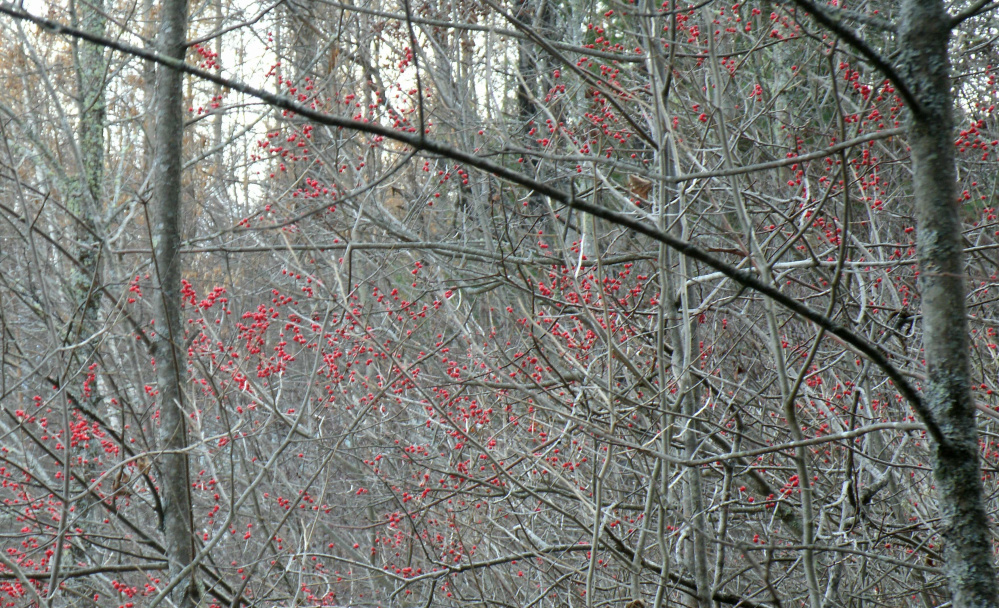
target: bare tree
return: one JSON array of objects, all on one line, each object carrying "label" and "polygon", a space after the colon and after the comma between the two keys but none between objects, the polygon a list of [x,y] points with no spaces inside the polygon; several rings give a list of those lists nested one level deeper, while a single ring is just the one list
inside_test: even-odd
[{"label": "bare tree", "polygon": [[[153,113],[155,150],[152,169],[152,214],[151,238],[155,251],[155,347],[159,421],[159,454],[155,460],[162,496],[161,524],[171,580],[170,596],[174,604],[183,608],[199,604],[200,591],[190,567],[195,553],[190,476],[187,450],[189,406],[185,397],[186,371],[181,311],[182,302],[181,285],[182,260],[180,255],[182,222],[184,213],[182,185],[184,127],[183,74],[160,65],[156,73]],[[157,48],[162,55],[182,62],[186,54],[187,19],[188,5],[187,0],[167,0],[162,3]]]},{"label": "bare tree", "polygon": [[[62,100],[57,36],[24,33],[38,60],[0,62],[0,74],[30,85],[49,74],[52,94],[33,106],[35,86],[4,96],[3,243],[22,254],[3,257],[3,431],[16,439],[4,453],[3,577],[18,600],[70,605],[76,596],[51,582],[78,580],[101,599],[137,605],[606,606],[720,605],[829,608],[917,602],[924,608],[991,604],[991,554],[984,519],[997,511],[997,292],[994,85],[988,5],[953,7],[875,2],[863,5],[497,2],[349,3],[206,5],[190,20],[185,58],[183,11],[162,14],[175,45],[151,54],[137,24],[111,6],[105,35],[3,6],[0,11],[111,49],[108,84],[108,224],[99,240],[109,262],[95,281],[102,320],[85,383],[101,382],[104,412],[67,403],[49,379],[66,373],[51,320],[73,318],[71,298],[46,298],[18,273],[56,280],[73,259],[56,244],[68,226],[54,209],[38,150],[57,150],[55,101]],[[158,88],[187,83],[156,96],[157,153],[148,226],[141,163],[125,154],[142,107],[121,93],[143,73],[139,60],[158,63]],[[46,553],[62,539],[81,549],[54,571]],[[52,523],[88,494],[87,515]],[[962,343],[945,331],[964,323]]]},{"label": "bare tree", "polygon": [[[963,246],[953,140],[954,129],[949,50],[951,32],[962,18],[950,16],[943,2],[909,0],[903,3],[899,23],[901,54],[899,65],[900,84],[909,89],[910,122],[908,133],[912,156],[913,189],[917,216],[919,280],[922,304],[923,336],[927,372],[926,405],[931,417],[926,423],[936,427],[933,465],[943,526],[946,572],[954,606],[996,606],[999,600],[986,503],[983,490],[975,409],[970,387],[971,382]],[[966,18],[983,7],[975,4]]]}]

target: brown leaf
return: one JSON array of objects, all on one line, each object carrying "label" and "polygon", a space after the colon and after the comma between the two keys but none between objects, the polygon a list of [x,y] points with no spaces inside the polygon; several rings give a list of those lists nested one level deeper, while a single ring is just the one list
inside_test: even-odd
[{"label": "brown leaf", "polygon": [[633,195],[641,199],[646,199],[651,191],[653,184],[653,182],[633,174],[628,177],[628,189]]},{"label": "brown leaf", "polygon": [[112,482],[112,488],[113,496],[127,496],[132,494],[127,485],[130,479],[128,474],[122,469],[117,473]]},{"label": "brown leaf", "polygon": [[331,74],[335,70],[340,52],[340,48],[336,45],[333,45],[330,50],[330,54],[328,60],[328,69],[327,74]]}]

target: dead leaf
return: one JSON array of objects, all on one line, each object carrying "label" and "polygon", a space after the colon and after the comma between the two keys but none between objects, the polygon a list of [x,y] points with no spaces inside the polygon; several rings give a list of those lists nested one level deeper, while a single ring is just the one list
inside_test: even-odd
[{"label": "dead leaf", "polygon": [[327,74],[332,74],[336,68],[337,62],[338,57],[340,53],[340,49],[337,45],[333,45],[330,49],[330,54],[328,60],[328,69]]},{"label": "dead leaf", "polygon": [[628,189],[633,195],[641,199],[646,200],[651,191],[654,182],[633,174],[628,177]]},{"label": "dead leaf", "polygon": [[112,496],[128,496],[132,494],[127,484],[130,480],[129,475],[122,469],[120,469],[112,481]]}]

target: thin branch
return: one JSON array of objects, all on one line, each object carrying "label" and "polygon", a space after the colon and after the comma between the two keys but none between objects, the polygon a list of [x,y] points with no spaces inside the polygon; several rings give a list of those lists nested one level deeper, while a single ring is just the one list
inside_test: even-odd
[{"label": "thin branch", "polygon": [[988,0],[977,0],[973,5],[953,16],[951,22],[951,27],[954,28],[966,20],[999,8],[999,3]]},{"label": "thin branch", "polygon": [[206,35],[199,38],[187,41],[186,46],[189,48],[212,40],[225,34],[244,27],[247,27],[256,23],[273,10],[285,2],[287,0],[277,0],[277,1],[259,11],[258,13],[249,19],[218,30],[211,32]]},{"label": "thin branch", "polygon": [[806,11],[817,21],[840,37],[843,41],[856,50],[862,55],[892,83],[899,94],[913,113],[920,114],[924,112],[921,103],[912,92],[906,82],[894,67],[855,32],[843,23],[844,15],[831,15],[823,8],[811,0],[785,0],[793,3]]},{"label": "thin branch", "polygon": [[[58,576],[62,582],[69,579],[87,577],[100,574],[108,574],[113,573],[159,571],[168,569],[168,565],[165,559],[163,561],[138,565],[134,564],[116,564],[77,569],[60,572]],[[45,572],[22,573],[24,578],[30,580],[47,580],[51,575]],[[9,572],[2,572],[0,576],[0,580],[20,580],[16,574]]]},{"label": "thin branch", "polygon": [[755,164],[736,167],[729,169],[724,168],[672,176],[650,172],[636,165],[596,156],[576,155],[559,155],[540,153],[524,148],[508,147],[503,150],[520,155],[533,155],[551,161],[559,161],[575,163],[590,162],[630,171],[641,177],[645,177],[666,183],[681,183],[708,178],[723,177],[753,173],[807,162],[831,156],[864,143],[885,139],[905,134],[905,129],[900,127],[868,133],[830,146],[826,148],[808,153]]},{"label": "thin branch", "polygon": [[[830,318],[788,295],[749,272],[733,267],[687,241],[675,237],[629,215],[598,206],[521,173],[459,149],[449,144],[415,134],[406,133],[375,123],[328,115],[290,99],[192,66],[182,61],[151,51],[90,34],[75,28],[7,6],[0,6],[0,13],[36,24],[55,33],[74,37],[163,65],[168,68],[192,75],[259,99],[277,108],[289,111],[324,125],[384,137],[464,164],[539,193],[574,209],[640,233],[716,270],[731,279],[770,298],[791,312],[810,321],[855,348],[882,370],[924,423],[930,436],[945,450],[951,447],[919,393],[876,345]],[[794,0],[804,3],[809,0]]]},{"label": "thin branch", "polygon": [[634,119],[627,111],[619,105],[616,96],[623,91],[612,88],[603,80],[583,69],[575,62],[568,60],[532,28],[504,10],[491,0],[482,0],[489,6],[513,25],[531,40],[540,46],[553,57],[559,60],[568,69],[574,72],[591,85],[599,89],[606,100],[610,103],[620,112],[622,116],[641,138],[654,148],[658,148],[659,144]]}]

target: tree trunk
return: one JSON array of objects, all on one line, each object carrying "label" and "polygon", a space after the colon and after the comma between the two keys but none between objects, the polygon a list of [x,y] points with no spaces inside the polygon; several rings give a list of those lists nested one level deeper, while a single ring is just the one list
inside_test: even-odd
[{"label": "tree trunk", "polygon": [[[101,267],[104,165],[104,126],[106,114],[106,79],[107,63],[104,47],[79,41],[74,45],[77,80],[77,103],[78,119],[76,136],[80,163],[77,174],[71,181],[67,205],[77,219],[73,222],[75,247],[74,252],[81,265],[72,269],[71,299],[79,315],[79,320],[64,337],[66,345],[82,343],[98,333],[101,326],[101,289],[103,282]],[[76,18],[81,29],[97,36],[105,35],[107,19],[103,0],[78,4]],[[70,389],[80,402],[98,412],[103,401],[99,385],[92,387],[89,395],[80,376]],[[84,369],[99,360],[99,341],[90,341],[73,351],[72,364]],[[101,520],[93,506],[93,498],[83,491],[75,506],[78,513],[84,514],[85,526],[94,529]],[[92,587],[85,581],[66,581],[66,585],[81,596],[81,606],[95,606]],[[73,544],[72,559],[77,562],[87,561],[84,549]],[[87,464],[85,478],[96,476],[96,467]],[[62,554],[55,556],[53,571],[61,570]]]},{"label": "tree trunk", "polygon": [[922,300],[925,355],[928,379],[924,398],[944,438],[934,449],[934,471],[945,544],[945,569],[955,608],[997,606],[997,593],[988,520],[984,503],[975,412],[971,393],[968,330],[965,305],[964,265],[959,203],[957,199],[953,134],[952,97],[947,46],[952,23],[941,0],[905,0],[901,23],[902,69],[920,107],[914,108],[909,133],[914,180],[913,184],[918,220],[919,286]]},{"label": "tree trunk", "polygon": [[[68,338],[68,343],[77,342],[90,336],[98,330],[101,280],[99,267],[101,202],[104,177],[104,125],[106,113],[105,79],[107,66],[103,46],[78,41],[75,46],[76,55],[78,124],[76,133],[81,167],[70,185],[68,207],[78,220],[73,223],[76,246],[75,253],[81,263],[73,272],[73,300],[80,312],[80,322]],[[81,29],[93,35],[103,36],[107,27],[103,1],[79,5],[77,18]],[[89,346],[82,354],[88,358],[92,356],[94,348]]]},{"label": "tree trunk", "polygon": [[[165,451],[159,458],[159,477],[164,509],[162,526],[171,577],[175,578],[192,560],[194,547],[188,462],[185,450],[188,444],[182,385],[185,377],[185,354],[182,350],[180,275],[181,263],[179,252],[181,240],[182,200],[181,189],[184,116],[183,109],[183,76],[177,71],[160,67],[156,72],[154,109],[155,149],[153,165],[154,245],[155,265],[160,291],[156,300],[155,349],[160,411],[159,448]],[[187,0],[163,0],[158,42],[158,51],[175,59],[184,59],[188,7]],[[192,577],[177,586],[171,596],[173,603],[182,608],[197,605],[197,587]]]}]

